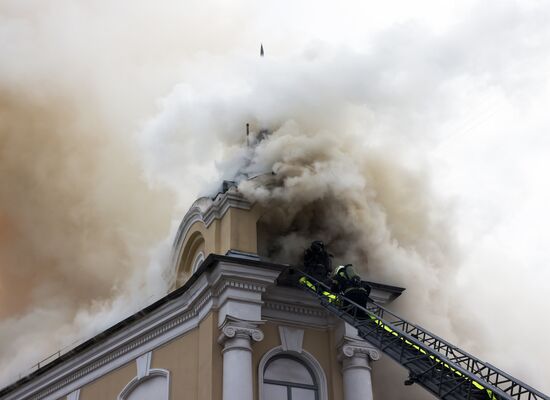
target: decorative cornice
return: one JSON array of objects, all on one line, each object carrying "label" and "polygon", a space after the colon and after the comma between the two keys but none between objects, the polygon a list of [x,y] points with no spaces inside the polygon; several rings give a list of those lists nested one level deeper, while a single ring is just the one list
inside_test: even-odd
[{"label": "decorative cornice", "polygon": [[249,210],[252,208],[252,204],[245,199],[235,188],[230,188],[227,192],[219,194],[214,200],[208,197],[202,197],[195,201],[183,218],[178,229],[172,248],[172,256],[171,261],[173,270],[179,265],[183,243],[192,225],[197,222],[202,222],[207,229],[214,220],[223,218],[229,208],[235,208]]},{"label": "decorative cornice", "polygon": [[[82,377],[91,373],[101,367],[152,340],[166,332],[198,315],[199,306],[193,308],[170,320],[145,334],[109,353],[97,360],[69,375],[63,379],[30,397],[28,399],[35,400],[41,399]],[[206,303],[203,300],[201,304]]]},{"label": "decorative cornice", "polygon": [[[220,264],[216,269],[202,275],[185,294],[168,303],[143,319],[129,326],[119,333],[70,359],[6,395],[3,400],[28,399],[61,398],[95,379],[149,351],[197,327],[202,320],[214,309],[220,308],[220,299],[227,288],[240,288],[239,301],[260,306],[256,297],[266,291],[266,286],[275,279],[268,276],[276,272],[242,265],[237,266]],[[246,321],[241,322],[230,321],[221,328],[225,339],[243,336],[255,341],[263,340],[263,332],[256,326],[263,321]],[[240,279],[234,279],[234,273],[242,274]],[[253,294],[249,299],[247,293]],[[246,281],[248,275],[251,281]]]},{"label": "decorative cornice", "polygon": [[323,308],[316,308],[310,307],[287,303],[276,301],[264,301],[264,308],[295,314],[299,314],[307,316],[312,316],[321,318],[325,318],[329,315],[327,311]]},{"label": "decorative cornice", "polygon": [[207,228],[211,224],[213,220],[217,219],[221,219],[230,207],[248,210],[253,206],[245,198],[233,188],[217,197],[212,204],[203,214],[204,221]]},{"label": "decorative cornice", "polygon": [[265,293],[267,284],[263,283],[259,283],[247,281],[236,279],[225,279],[213,289],[213,295],[217,297],[227,288],[235,288],[254,292]]}]

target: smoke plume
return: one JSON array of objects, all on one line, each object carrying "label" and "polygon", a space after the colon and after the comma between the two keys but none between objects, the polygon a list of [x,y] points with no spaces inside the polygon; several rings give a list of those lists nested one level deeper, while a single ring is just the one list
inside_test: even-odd
[{"label": "smoke plume", "polygon": [[[451,30],[444,36],[433,35],[413,23],[386,32],[365,52],[317,42],[286,58],[242,58],[235,64],[208,59],[199,68],[208,66],[209,79],[193,79],[177,86],[163,101],[163,109],[148,125],[141,135],[145,148],[158,147],[146,156],[146,166],[153,177],[178,192],[191,164],[201,176],[239,180],[239,190],[252,201],[263,203],[271,212],[263,222],[272,230],[274,240],[268,251],[272,259],[295,263],[313,237],[327,242],[339,261],[355,263],[369,279],[407,287],[407,292],[395,305],[405,316],[541,388],[546,383],[539,368],[524,362],[520,369],[508,358],[516,352],[505,345],[510,325],[503,323],[511,310],[481,305],[488,300],[483,290],[472,293],[464,276],[470,274],[471,282],[490,282],[495,279],[466,255],[456,225],[463,211],[441,189],[442,149],[455,135],[475,129],[481,123],[469,115],[465,126],[454,127],[449,121],[461,121],[466,98],[479,90],[485,95],[475,101],[520,105],[526,90],[540,75],[517,77],[514,72],[521,66],[505,58],[517,51],[536,64],[538,56],[510,37],[510,47],[487,50],[487,46],[502,35],[510,36],[508,29],[532,38],[533,32],[524,24],[523,17],[536,25],[541,22],[535,14],[513,18],[514,9],[497,16],[512,25],[494,32],[484,32],[484,18]],[[383,365],[375,372],[379,383],[388,382],[391,366]],[[491,304],[506,297],[506,291],[490,291]],[[246,146],[245,123],[251,126],[250,146]],[[472,39],[483,32],[490,35],[480,44]],[[393,399],[402,397],[402,390],[391,388]],[[205,157],[217,160],[217,174]],[[496,74],[486,77],[488,69]]]},{"label": "smoke plume", "polygon": [[[20,371],[60,348],[93,335],[165,293],[170,283],[164,281],[173,229],[196,196],[214,194],[223,178],[237,180],[242,194],[272,210],[264,219],[276,238],[268,250],[272,258],[294,263],[312,238],[326,240],[338,261],[355,263],[365,278],[408,288],[395,306],[407,317],[544,390],[548,352],[535,344],[544,340],[544,328],[532,333],[532,342],[520,346],[517,338],[525,329],[509,324],[508,315],[519,314],[531,302],[530,317],[544,315],[543,283],[548,276],[544,267],[529,269],[528,264],[543,266],[547,258],[533,256],[527,243],[516,253],[497,254],[515,237],[499,218],[515,209],[523,196],[510,193],[508,179],[534,199],[544,175],[522,174],[507,166],[509,148],[532,160],[522,171],[544,171],[543,153],[534,155],[515,134],[522,131],[543,150],[547,144],[541,137],[548,125],[544,107],[548,82],[548,8],[540,5],[464,6],[466,10],[450,10],[421,2],[415,9],[389,6],[376,15],[359,5],[337,12],[318,4],[296,8],[296,20],[283,8],[240,3],[231,6],[200,2],[162,1],[153,9],[143,1],[97,2],[92,6],[62,0],[50,2],[5,2],[0,8],[0,155],[0,371]],[[427,398],[425,393],[396,389],[393,365],[375,364],[375,387],[389,381],[388,398]],[[516,297],[506,309],[502,306],[516,290],[530,293],[532,301]],[[427,9],[436,13],[441,24],[421,19]],[[542,216],[525,212],[518,216],[532,222]],[[266,55],[260,59],[258,37],[263,37]],[[2,372],[0,383],[9,383],[15,376]],[[245,123],[251,126],[250,144],[246,144]],[[525,186],[525,175],[533,176],[533,186]]]}]

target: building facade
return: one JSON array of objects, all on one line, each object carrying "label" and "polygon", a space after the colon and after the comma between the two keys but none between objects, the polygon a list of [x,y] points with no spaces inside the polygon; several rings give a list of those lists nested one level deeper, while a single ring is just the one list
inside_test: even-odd
[{"label": "building facade", "polygon": [[[380,355],[378,350],[358,337],[351,327],[328,313],[313,297],[296,288],[277,284],[277,278],[287,266],[266,261],[261,255],[266,238],[261,227],[265,210],[244,200],[235,188],[230,188],[213,199],[203,198],[196,201],[182,221],[174,245],[171,271],[175,276],[173,290],[165,297],[0,391],[0,399],[135,400],[149,399],[168,400],[364,400],[373,398],[371,368]],[[371,296],[381,303],[389,303],[404,289],[374,283]]]}]

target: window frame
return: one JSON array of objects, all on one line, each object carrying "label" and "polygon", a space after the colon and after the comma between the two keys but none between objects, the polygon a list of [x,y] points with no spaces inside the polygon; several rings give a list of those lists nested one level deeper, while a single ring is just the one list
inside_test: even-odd
[{"label": "window frame", "polygon": [[[319,362],[311,354],[304,350],[300,352],[292,351],[285,351],[282,346],[278,346],[266,352],[261,359],[258,366],[257,376],[258,386],[258,400],[265,400],[264,395],[264,372],[270,360],[279,356],[284,356],[295,359],[306,367],[311,374],[317,386],[315,397],[316,400],[328,400],[327,379],[324,371]],[[293,387],[300,388],[299,384],[292,383]],[[265,383],[270,383],[269,380]]]},{"label": "window frame", "polygon": [[134,377],[123,389],[120,393],[117,398],[119,400],[125,400],[129,398],[134,390],[140,385],[146,381],[156,378],[163,378],[167,388],[166,392],[167,396],[167,400],[170,398],[170,376],[169,371],[162,369],[150,369],[147,376],[141,377]]},{"label": "window frame", "polygon": [[[287,391],[287,400],[292,400],[292,388],[296,388],[307,389],[313,391],[315,396],[315,400],[319,400],[319,386],[318,381],[314,372],[310,366],[300,358],[288,353],[280,353],[270,358],[265,364],[263,373],[262,377],[263,381],[263,384],[268,384],[286,387]],[[272,362],[279,359],[288,359],[296,361],[308,371],[313,381],[313,384],[303,384],[294,382],[290,382],[281,380],[264,379],[265,373],[269,366]]]},{"label": "window frame", "polygon": [[170,400],[170,373],[167,369],[151,368],[151,364],[152,350],[147,353],[143,354],[135,359],[137,374],[131,381],[127,383],[117,397],[117,400],[126,400],[132,395],[133,391],[139,387],[143,383],[151,379],[162,378],[166,386],[166,397],[159,400]]}]

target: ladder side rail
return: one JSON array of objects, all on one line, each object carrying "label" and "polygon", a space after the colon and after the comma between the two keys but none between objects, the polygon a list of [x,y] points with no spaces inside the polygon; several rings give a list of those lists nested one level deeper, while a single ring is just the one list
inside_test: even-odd
[{"label": "ladder side rail", "polygon": [[425,338],[426,343],[431,340],[438,344],[442,348],[448,348],[456,351],[460,351],[461,355],[467,356],[471,358],[475,359],[476,357],[462,350],[456,346],[442,338],[424,328],[410,322],[404,319],[391,311],[376,303],[372,302],[377,309],[383,310],[383,314],[389,314],[397,320],[408,330],[412,331],[417,330],[418,334],[422,334]]},{"label": "ladder side rail", "polygon": [[[520,380],[516,378],[513,378],[515,384],[519,385],[521,388],[527,390],[531,393],[535,395],[539,396],[544,399],[550,399],[550,397],[549,397],[537,390],[531,387],[527,384]],[[501,370],[493,365],[489,363],[485,363],[488,367],[499,375],[504,377],[509,378],[509,374]]]},{"label": "ladder side rail", "polygon": [[[508,395],[504,393],[499,389],[492,387],[492,385],[485,383],[478,377],[463,369],[458,366],[454,365],[451,361],[446,359],[434,350],[424,346],[422,343],[417,341],[412,337],[400,334],[400,337],[404,339],[400,340],[402,348],[406,346],[410,349],[414,349],[413,344],[426,353],[404,362],[400,359],[387,354],[396,361],[402,364],[406,369],[411,369],[405,365],[416,359],[425,359],[431,356],[432,360],[439,360],[435,362],[440,365],[445,365],[447,368],[441,371],[441,379],[446,374],[451,374],[458,370],[463,376],[455,376],[456,379],[470,380],[470,386],[472,381],[483,383],[483,387],[493,391],[494,394],[499,396],[494,399],[503,399],[508,400],[513,399]],[[359,322],[356,318],[347,311],[343,312],[342,309],[331,303],[326,300],[323,295],[319,293],[304,287],[304,289],[309,291],[321,300],[323,306],[340,317],[340,318],[354,326]],[[383,324],[376,324],[376,328],[370,332],[381,332],[380,344],[384,343],[382,335],[386,335],[391,340],[397,339],[392,334],[384,330],[384,326],[388,326],[390,329],[394,328],[387,324],[377,316],[373,316]],[[418,382],[437,396],[438,392],[428,386],[426,382]],[[355,304],[355,309],[361,309],[361,306]],[[392,330],[399,335],[399,330]],[[406,345],[405,340],[412,344]],[[384,347],[380,350],[386,352]],[[339,298],[345,298],[340,295]],[[350,299],[346,301],[352,302]],[[372,339],[368,339],[372,342]]]},{"label": "ladder side rail", "polygon": [[[466,365],[470,371],[479,370],[478,375],[491,384],[499,385],[509,383],[514,383],[508,390],[513,391],[514,386],[521,386],[520,391],[525,390],[541,399],[550,399],[541,392],[520,380],[501,370],[489,363],[485,362],[427,330],[400,317],[396,314],[380,305],[373,302],[376,308],[383,310],[383,314],[388,314],[399,320],[403,327],[411,327],[425,334],[427,339],[434,339],[438,345],[430,344],[430,346],[438,350],[437,346],[457,353],[457,355],[450,360]],[[429,344],[428,340],[423,340],[424,343]],[[470,362],[475,365],[470,366]]]},{"label": "ladder side rail", "polygon": [[[466,356],[473,359],[477,359],[475,357],[460,349],[456,346],[419,326],[408,321],[377,303],[372,301],[367,306],[367,310],[381,318],[386,322],[388,322],[387,314],[391,315],[396,320],[391,322],[394,327],[397,327],[404,332],[410,333],[416,330],[415,334],[419,336],[422,335],[426,338],[422,341],[426,344],[430,344],[430,341],[433,341],[433,345],[429,346],[437,350],[438,349],[451,349],[454,351],[459,351],[461,357]],[[309,279],[314,281],[328,291],[332,290],[329,286],[322,282],[301,271],[299,271]],[[348,300],[359,308],[363,308],[350,300]]]},{"label": "ladder side rail", "polygon": [[[374,316],[375,318],[379,318],[382,324],[386,326],[394,332],[406,342],[412,343],[411,347],[417,346],[425,352],[424,356],[434,359],[437,363],[445,366],[449,371],[458,372],[472,381],[474,381],[482,385],[485,389],[489,389],[500,398],[505,399],[515,399],[505,392],[502,388],[495,386],[475,373],[477,371],[472,371],[453,361],[416,338],[402,331],[393,325],[378,317]],[[358,310],[366,311],[370,315],[369,311],[351,300],[342,295],[338,295],[340,298],[344,299],[351,304]],[[352,320],[352,325],[355,326],[355,322],[359,321],[355,317],[351,316]],[[513,378],[509,383],[514,383]]]},{"label": "ladder side rail", "polygon": [[[349,312],[351,308],[355,308],[355,315],[358,310],[363,311],[381,322],[381,324],[377,324],[380,331],[384,334],[383,326],[386,326],[398,335],[429,354],[423,356],[432,356],[444,365],[450,366],[473,381],[481,383],[488,389],[499,395],[502,399],[513,399],[499,388],[485,382],[476,375],[451,361],[438,352],[411,336],[402,332],[401,330],[383,320],[385,309],[375,303],[378,312],[374,313],[364,308],[351,300],[340,294],[334,295],[342,300],[345,299],[348,304],[345,311],[328,301],[322,291],[330,292],[330,288],[324,283],[312,277],[305,273],[302,274],[317,284],[316,290],[303,286],[304,289],[314,294],[321,300],[321,304],[326,308],[330,310],[346,321],[349,319],[349,323],[355,327],[360,321]],[[398,317],[398,316],[390,312],[393,316]]]},{"label": "ladder side rail", "polygon": [[[359,328],[360,336],[372,343],[378,343],[378,347],[388,356],[413,373],[413,366],[416,365],[414,369],[417,383],[436,396],[440,398],[453,399],[457,400],[470,399],[470,395],[474,387],[473,380],[466,374],[456,375],[457,369],[453,370],[449,367],[451,363],[447,363],[438,356],[435,356],[433,352],[424,351],[424,355],[420,350],[421,346],[414,347],[410,342],[406,343],[402,336],[397,337],[386,331],[380,325],[376,325],[376,330],[382,332],[386,337],[385,339],[381,338],[377,342],[377,337],[371,338],[368,334],[362,335],[363,331]],[[494,395],[498,392],[494,390],[492,400],[509,400],[509,396]],[[424,369],[418,370],[418,362],[421,362],[426,359],[431,366],[425,366]],[[355,321],[353,316],[348,315],[343,318],[353,326]],[[461,389],[462,394],[455,393],[453,397],[447,397],[465,385],[468,389]],[[491,386],[485,385],[483,391]],[[417,353],[414,357],[410,352]],[[393,351],[387,352],[392,347]],[[440,368],[443,364],[446,368]],[[475,382],[481,381],[476,378]]]},{"label": "ladder side rail", "polygon": [[[513,392],[514,386],[518,386],[532,394],[538,396],[542,399],[549,399],[544,394],[505,372],[479,359],[442,338],[421,327],[406,320],[391,311],[376,303],[372,302],[377,315],[391,315],[399,324],[392,323],[392,329],[398,329],[410,335],[415,329],[417,333],[413,334],[414,339],[423,334],[423,339],[420,341],[444,355],[450,360],[465,367],[472,372],[476,371],[476,376],[484,380],[493,386],[513,383],[507,391]],[[450,353],[458,353],[452,357],[448,357]],[[357,307],[362,308],[360,305],[354,303]],[[385,319],[384,323],[390,324]],[[504,380],[498,379],[503,377]],[[346,301],[352,302],[350,299]]]},{"label": "ladder side rail", "polygon": [[[353,305],[356,309],[365,312],[373,317],[381,319],[384,324],[411,342],[429,352],[438,358],[444,358],[446,362],[451,364],[461,372],[465,374],[474,380],[482,380],[485,385],[490,386],[488,388],[503,396],[510,396],[509,390],[513,391],[515,386],[519,386],[529,393],[529,398],[537,399],[550,400],[548,396],[489,364],[484,362],[434,334],[416,325],[409,322],[378,304],[374,302],[369,302],[371,305],[364,308],[351,300],[340,294],[335,295]],[[411,327],[432,340],[431,345],[420,340],[408,333],[406,329]],[[316,283],[326,291],[330,292],[330,287],[324,283],[314,278],[300,270],[300,273]],[[457,352],[459,356],[453,357],[456,361],[449,358],[443,353],[436,350],[438,348],[452,349],[453,352]],[[386,314],[388,314],[397,320],[399,324],[399,328],[394,324],[387,322]],[[495,385],[502,385],[504,384],[512,384],[507,388],[503,389]],[[318,297],[322,298],[323,294],[315,292],[309,289],[310,292],[315,293]],[[506,379],[503,382],[498,379],[499,376]],[[433,345],[437,342],[437,346]],[[492,378],[496,375],[496,379]]]},{"label": "ladder side rail", "polygon": [[[459,358],[466,356],[473,359],[477,359],[474,356],[462,350],[444,339],[421,327],[406,320],[389,310],[374,302],[371,302],[371,306],[367,308],[379,316],[390,315],[396,320],[392,322],[396,326],[400,326],[403,331],[422,338],[422,341],[442,353],[448,355],[455,351],[460,353]],[[383,317],[387,322],[387,317]]]}]

